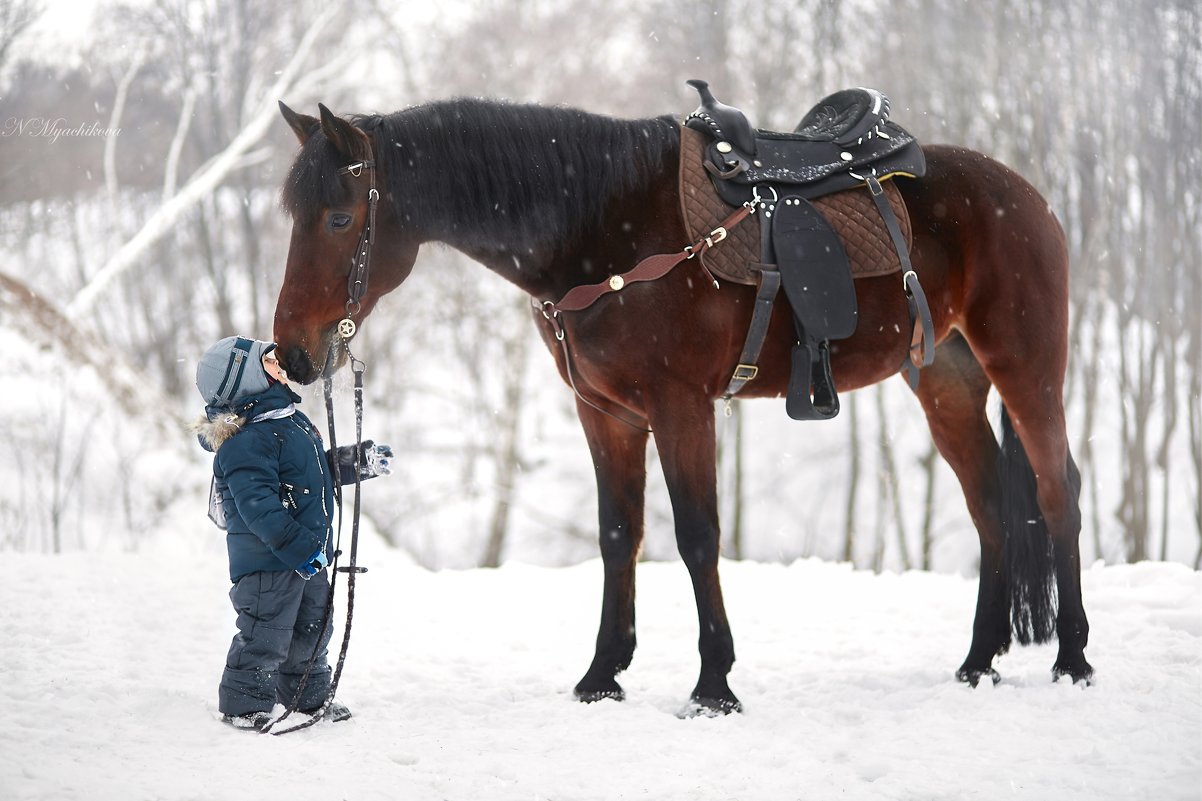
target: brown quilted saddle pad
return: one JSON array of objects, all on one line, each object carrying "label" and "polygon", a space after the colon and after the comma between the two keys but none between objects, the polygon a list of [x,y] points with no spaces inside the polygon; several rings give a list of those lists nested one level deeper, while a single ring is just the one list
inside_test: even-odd
[{"label": "brown quilted saddle pad", "polygon": [[[900,260],[881,217],[867,189],[853,189],[821,197],[811,201],[836,232],[848,255],[853,278],[875,277],[901,271]],[[681,126],[680,198],[683,220],[692,242],[706,235],[732,211],[712,187],[710,176],[703,167],[703,153],[706,142],[703,133]],[[700,257],[705,267],[720,278],[739,284],[756,285],[758,280],[753,267],[761,261],[760,212],[735,227],[721,244],[702,253]],[[883,182],[887,198],[898,219],[908,250],[912,244],[911,224],[902,196],[891,179]]]}]

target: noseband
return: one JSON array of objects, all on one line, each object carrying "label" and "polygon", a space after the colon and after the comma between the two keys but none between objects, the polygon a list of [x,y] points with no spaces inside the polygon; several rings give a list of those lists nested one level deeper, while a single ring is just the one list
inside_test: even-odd
[{"label": "noseband", "polygon": [[369,175],[368,216],[357,246],[348,280],[348,299],[345,305],[346,316],[338,325],[338,332],[345,341],[354,335],[358,327],[352,318],[361,311],[362,299],[366,293],[369,271],[371,249],[374,242],[376,212],[379,196],[376,186],[375,164],[370,141],[365,139],[367,154],[364,160],[348,165],[339,170],[340,175],[349,174],[358,179],[366,169]]}]

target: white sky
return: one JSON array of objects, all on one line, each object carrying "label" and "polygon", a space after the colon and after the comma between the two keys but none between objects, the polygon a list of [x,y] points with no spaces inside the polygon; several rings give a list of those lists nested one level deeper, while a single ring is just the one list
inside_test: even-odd
[{"label": "white sky", "polygon": [[75,45],[86,40],[96,11],[101,4],[95,0],[42,0],[43,13],[38,21],[27,33],[22,45],[22,54],[33,52],[51,58],[58,48]]}]

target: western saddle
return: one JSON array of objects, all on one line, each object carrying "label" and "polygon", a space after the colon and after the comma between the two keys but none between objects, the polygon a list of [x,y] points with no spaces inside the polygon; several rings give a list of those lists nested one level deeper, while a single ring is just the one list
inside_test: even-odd
[{"label": "western saddle", "polygon": [[749,335],[725,395],[728,400],[755,376],[774,298],[782,285],[792,308],[797,336],[785,409],[793,419],[830,419],[839,413],[839,403],[830,369],[830,340],[851,337],[857,324],[857,301],[847,255],[836,232],[810,201],[837,192],[867,187],[899,257],[913,332],[904,368],[913,387],[917,385],[917,368],[933,361],[933,331],[924,294],[909,260],[908,245],[880,182],[899,176],[920,177],[925,173],[925,158],[915,137],[889,119],[889,99],[878,90],[859,88],[841,90],[823,99],[805,115],[793,133],[754,130],[741,110],[717,101],[705,80],[690,80],[702,103],[683,123],[707,136],[702,162],[718,195],[730,206],[745,206],[761,213],[761,263],[759,289]]}]

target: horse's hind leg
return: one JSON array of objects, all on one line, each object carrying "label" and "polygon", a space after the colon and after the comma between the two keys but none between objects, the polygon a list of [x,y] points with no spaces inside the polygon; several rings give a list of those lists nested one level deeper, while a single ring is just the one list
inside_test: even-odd
[{"label": "horse's hind leg", "polygon": [[[1081,520],[1079,505],[1080,476],[1070,454],[1063,401],[1063,386],[1068,356],[1068,257],[1063,235],[1034,190],[1009,195],[1011,214],[987,214],[988,224],[998,228],[978,238],[964,312],[964,334],[980,364],[1003,400],[1001,479],[1012,614],[1018,641],[1044,642],[1051,638],[1053,615],[1060,652],[1053,668],[1054,676],[1069,675],[1076,681],[1089,679],[1093,671],[1084,655],[1089,629],[1082,602],[1079,543]],[[1014,278],[1019,268],[1011,265],[1023,265],[1021,281]],[[973,208],[988,207],[983,201]],[[1010,184],[1021,186],[1013,176]]]},{"label": "horse's hind leg", "polygon": [[989,675],[996,681],[998,676],[992,667],[992,657],[1007,652],[1011,641],[1009,613],[1010,608],[1000,515],[1000,489],[997,469],[998,445],[986,416],[986,405],[990,382],[965,341],[959,334],[954,334],[938,347],[934,364],[922,371],[917,395],[924,409],[935,444],[959,479],[969,512],[979,533],[981,554],[980,579],[970,650],[956,677],[976,686],[981,675]]},{"label": "horse's hind leg", "polygon": [[604,581],[601,617],[594,658],[587,672],[575,688],[576,697],[585,703],[607,698],[623,699],[624,693],[614,676],[629,666],[636,646],[635,623],[635,566],[643,536],[647,433],[608,416],[578,401],[577,408],[593,458],[598,491],[599,541],[604,567]]},{"label": "horse's hind leg", "polygon": [[[1050,360],[1043,362],[1037,359],[998,363],[982,362],[1003,400],[1003,462],[1012,465],[1008,482],[1010,499],[1005,508],[1012,574],[1025,567],[1031,575],[1022,594],[1012,594],[1017,634],[1021,641],[1045,642],[1051,638],[1051,616],[1055,614],[1055,632],[1059,642],[1059,653],[1052,672],[1055,678],[1066,675],[1077,681],[1088,681],[1094,671],[1084,657],[1089,628],[1082,602],[1079,539],[1081,520],[1079,505],[1080,475],[1069,451],[1061,388],[1063,372]],[[1056,592],[1053,599],[1051,584],[1053,578]]]}]

